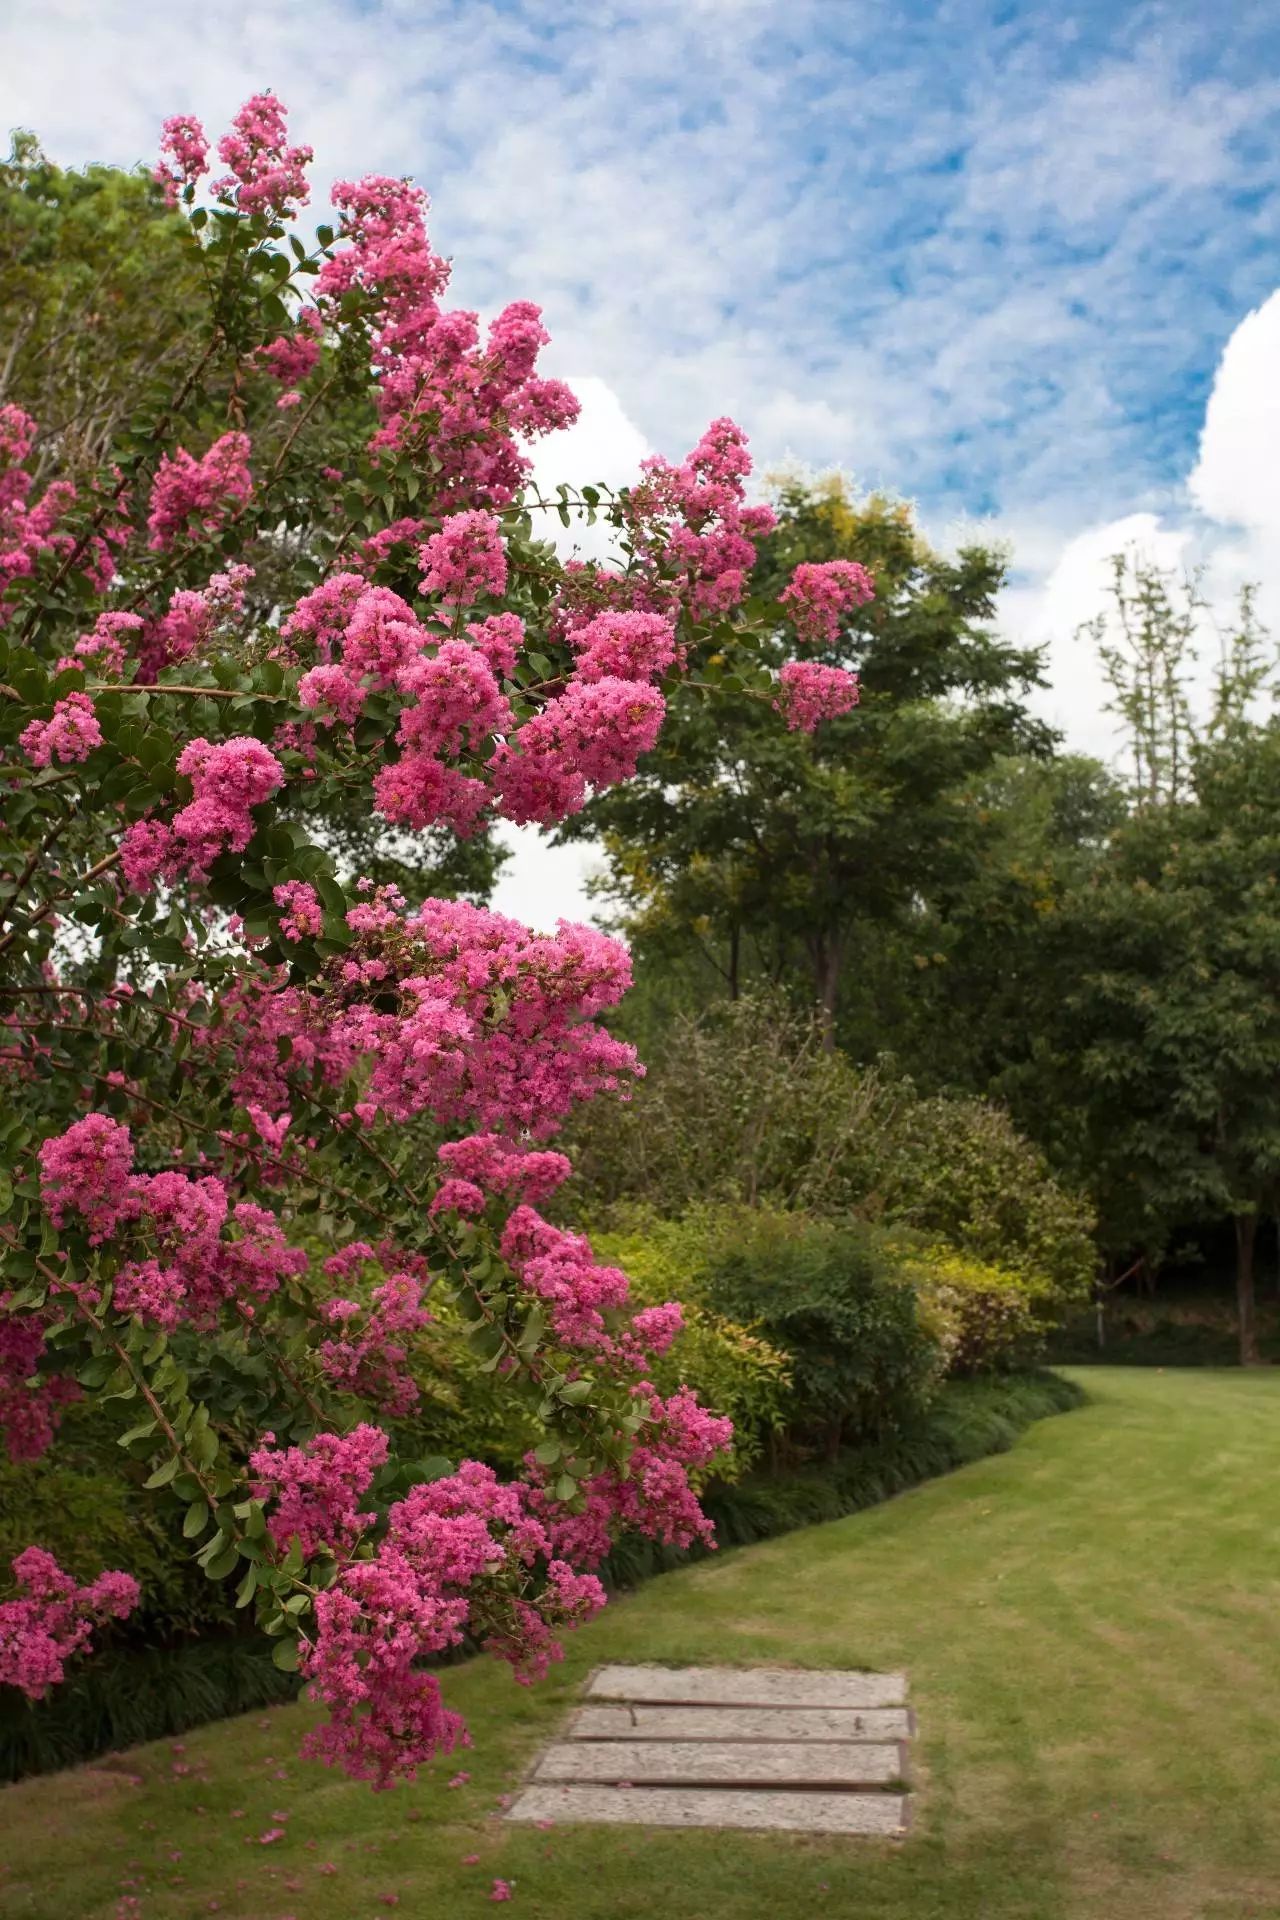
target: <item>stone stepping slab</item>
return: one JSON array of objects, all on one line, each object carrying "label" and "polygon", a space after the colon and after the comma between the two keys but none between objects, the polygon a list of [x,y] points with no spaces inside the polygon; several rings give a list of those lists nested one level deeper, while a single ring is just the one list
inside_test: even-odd
[{"label": "stone stepping slab", "polygon": [[603,1666],[587,1682],[587,1703],[574,1710],[562,1735],[543,1751],[506,1817],[513,1820],[769,1830],[894,1837],[907,1830],[911,1799],[904,1789],[914,1718],[906,1704],[906,1675],[776,1668],[674,1667],[638,1664]]},{"label": "stone stepping slab", "polygon": [[851,1790],[885,1788],[901,1784],[906,1767],[902,1745],[813,1742],[800,1744],[687,1741],[602,1741],[554,1743],[541,1757],[532,1776],[535,1783],[589,1783],[639,1785],[709,1785],[735,1787],[833,1787]]},{"label": "stone stepping slab", "polygon": [[753,1791],[707,1788],[610,1787],[534,1785],[524,1790],[506,1816],[517,1822],[609,1824],[667,1827],[771,1830],[891,1838],[904,1834],[910,1823],[910,1798],[904,1794],[807,1791]]},{"label": "stone stepping slab", "polygon": [[852,1710],[823,1708],[656,1706],[619,1704],[582,1706],[573,1713],[567,1731],[574,1740],[628,1739],[633,1740],[773,1741],[780,1742],[823,1741],[887,1742],[908,1740],[913,1732],[913,1716],[908,1708]]},{"label": "stone stepping slab", "polygon": [[743,1669],[710,1667],[670,1668],[658,1665],[614,1665],[601,1668],[590,1680],[586,1693],[590,1700],[620,1700],[636,1704],[873,1709],[906,1706],[906,1675],[768,1668]]}]

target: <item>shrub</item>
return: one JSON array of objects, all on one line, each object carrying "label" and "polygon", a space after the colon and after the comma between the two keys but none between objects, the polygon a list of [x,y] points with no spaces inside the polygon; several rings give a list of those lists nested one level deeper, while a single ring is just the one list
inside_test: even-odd
[{"label": "shrub", "polygon": [[654,1383],[665,1396],[684,1384],[693,1388],[702,1403],[734,1420],[732,1464],[718,1473],[722,1480],[737,1479],[758,1457],[769,1436],[785,1426],[790,1402],[791,1366],[789,1355],[762,1335],[755,1324],[744,1324],[710,1307],[702,1296],[708,1241],[705,1223],[671,1222],[637,1212],[620,1228],[594,1236],[599,1257],[628,1271],[632,1299],[643,1308],[681,1297],[686,1325],[668,1352],[652,1367]]},{"label": "shrub", "polygon": [[982,1100],[939,1096],[927,1100],[902,1099],[895,1110],[891,1148],[882,1155],[882,1187],[878,1197],[885,1219],[910,1224],[988,1262],[1011,1268],[1050,1285],[1059,1313],[1087,1298],[1096,1266],[1092,1217],[1084,1200],[1058,1185],[1039,1150],[1019,1133],[1004,1110]]},{"label": "shrub", "polygon": [[1019,1272],[942,1244],[920,1245],[893,1243],[892,1251],[900,1259],[902,1275],[916,1291],[922,1321],[938,1340],[948,1375],[969,1375],[1026,1366],[1042,1353],[1046,1331],[1056,1321],[1056,1289],[1045,1277]]},{"label": "shrub", "polygon": [[817,1024],[773,996],[754,996],[674,1019],[629,1102],[580,1117],[573,1132],[575,1172],[599,1206],[633,1201],[674,1217],[706,1204],[757,1205],[837,1215],[864,1204],[881,1185],[880,1154],[886,1148],[900,1089],[878,1071],[856,1071],[845,1056],[825,1051]]},{"label": "shrub", "polygon": [[737,1320],[758,1324],[767,1341],[791,1355],[792,1383],[789,1425],[792,1437],[803,1444],[822,1443],[832,1454],[844,1442],[881,1437],[902,1427],[926,1404],[943,1368],[942,1348],[919,1313],[916,1295],[881,1234],[860,1223],[824,1221],[762,1210],[720,1215],[706,1255],[706,1286],[711,1303]]},{"label": "shrub", "polygon": [[708,1204],[773,1208],[912,1228],[989,1262],[1052,1281],[1061,1313],[1087,1297],[1096,1262],[1089,1206],[1054,1179],[1043,1156],[1000,1108],[979,1099],[938,1096],[925,1099],[884,1065],[864,1069],[823,1048],[817,1023],[767,995],[716,1007],[705,1015],[677,1020],[630,1102],[583,1116],[576,1138],[578,1172],[598,1209],[640,1203],[658,1214],[679,1216]]}]

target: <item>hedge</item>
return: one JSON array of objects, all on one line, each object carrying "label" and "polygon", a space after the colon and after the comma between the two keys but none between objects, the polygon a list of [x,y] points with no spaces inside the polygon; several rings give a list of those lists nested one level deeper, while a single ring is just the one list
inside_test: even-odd
[{"label": "hedge", "polygon": [[[42,1703],[31,1704],[9,1688],[0,1695],[0,1780],[9,1781],[185,1731],[199,1724],[291,1698],[300,1683],[273,1667],[269,1651],[250,1639],[219,1635],[185,1645],[144,1650],[124,1648],[98,1655]],[[947,1384],[914,1427],[880,1443],[847,1450],[832,1461],[775,1477],[758,1474],[732,1485],[710,1485],[702,1496],[723,1547],[745,1546],[801,1527],[842,1518],[984,1456],[1007,1450],[1035,1420],[1079,1406],[1088,1397],[1076,1384],[1048,1371]],[[601,1572],[610,1591],[624,1590],[703,1554],[703,1548],[685,1553],[634,1538],[619,1542]]]},{"label": "hedge", "polygon": [[[978,1459],[1009,1450],[1024,1431],[1040,1419],[1080,1407],[1089,1397],[1078,1384],[1048,1370],[945,1384],[929,1408],[907,1432],[843,1451],[836,1459],[781,1475],[756,1474],[730,1486],[711,1485],[702,1494],[702,1504],[714,1521],[720,1547],[746,1546],[806,1526],[844,1518]],[[706,1553],[701,1547],[682,1552],[630,1537],[617,1544],[601,1574],[610,1590],[624,1590]]]}]

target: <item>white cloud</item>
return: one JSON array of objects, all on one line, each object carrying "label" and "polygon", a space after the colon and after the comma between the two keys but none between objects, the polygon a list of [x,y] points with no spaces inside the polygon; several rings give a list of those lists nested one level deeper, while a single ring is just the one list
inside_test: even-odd
[{"label": "white cloud", "polygon": [[1208,402],[1197,462],[1187,482],[1193,501],[1210,520],[1275,538],[1280,529],[1280,322],[1279,289],[1237,326],[1223,353]]},{"label": "white cloud", "polygon": [[1089,528],[1071,538],[1052,559],[1021,550],[1040,582],[1014,589],[1003,606],[1003,623],[1009,633],[1049,647],[1052,693],[1041,703],[1046,716],[1063,728],[1072,744],[1108,758],[1115,752],[1114,726],[1104,711],[1106,686],[1092,644],[1074,638],[1079,625],[1106,607],[1111,555],[1127,551],[1176,574],[1202,568],[1203,590],[1210,608],[1200,639],[1196,683],[1203,697],[1215,659],[1215,623],[1226,626],[1242,584],[1258,585],[1258,614],[1280,640],[1280,413],[1280,289],[1238,324],[1224,348],[1210,393],[1196,461],[1179,500],[1164,516],[1141,510]]},{"label": "white cloud", "polygon": [[[532,484],[545,500],[554,501],[556,486],[565,482],[575,494],[584,483],[615,491],[638,480],[641,461],[653,451],[611,387],[596,376],[569,375],[569,382],[580,403],[579,419],[567,430],[535,443],[532,448]],[[539,534],[551,536],[561,554],[605,562],[617,556],[609,525],[598,520],[593,526],[575,512],[566,528],[554,506],[548,506],[534,521]]]},{"label": "white cloud", "polygon": [[[546,0],[314,0],[305,20],[288,0],[227,0],[193,60],[189,25],[163,0],[23,0],[0,12],[0,118],[35,126],[58,159],[130,162],[152,155],[160,118],[183,108],[220,127],[250,87],[275,85],[292,106],[295,135],[316,145],[318,201],[333,174],[412,171],[433,191],[433,237],[456,258],[455,290],[462,303],[491,309],[514,296],[541,300],[553,335],[552,371],[583,369],[608,384],[649,442],[676,456],[722,411],[741,418],[766,466],[790,451],[813,464],[841,463],[923,498],[930,513],[1037,511],[1063,525],[1122,512],[1150,458],[1141,401],[1199,366],[1227,306],[1257,299],[1256,263],[1271,244],[1279,198],[1269,135],[1277,92],[1249,54],[1250,10],[1236,10],[1230,49],[1197,41],[1195,21],[1154,9],[1089,46],[1087,26],[976,4],[938,11],[798,0],[602,0],[587,13]],[[1179,274],[1176,295],[1156,302],[1165,263]]]}]

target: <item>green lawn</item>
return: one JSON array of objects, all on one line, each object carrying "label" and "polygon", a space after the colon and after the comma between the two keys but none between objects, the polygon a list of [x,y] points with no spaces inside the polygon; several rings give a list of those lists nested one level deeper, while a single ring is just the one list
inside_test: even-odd
[{"label": "green lawn", "polygon": [[[1280,1374],[1088,1370],[1089,1407],[1036,1425],[1015,1448],[879,1508],[655,1580],[581,1635],[552,1683],[526,1691],[490,1662],[457,1671],[447,1688],[476,1735],[467,1784],[446,1788],[452,1765],[415,1788],[377,1796],[294,1758],[305,1708],[281,1708],[0,1793],[0,1915],[49,1920],[115,1920],[121,1895],[136,1897],[138,1919],[373,1920],[392,1911],[439,1920],[486,1912],[495,1875],[515,1883],[511,1912],[553,1920],[785,1920],[825,1913],[868,1920],[1240,1920],[1280,1915]],[[601,1829],[512,1830],[495,1817],[497,1803],[570,1703],[586,1669],[604,1659],[755,1661],[906,1668],[919,1721],[917,1825],[903,1844]],[[257,1836],[283,1824],[287,1837],[264,1847]]]}]

